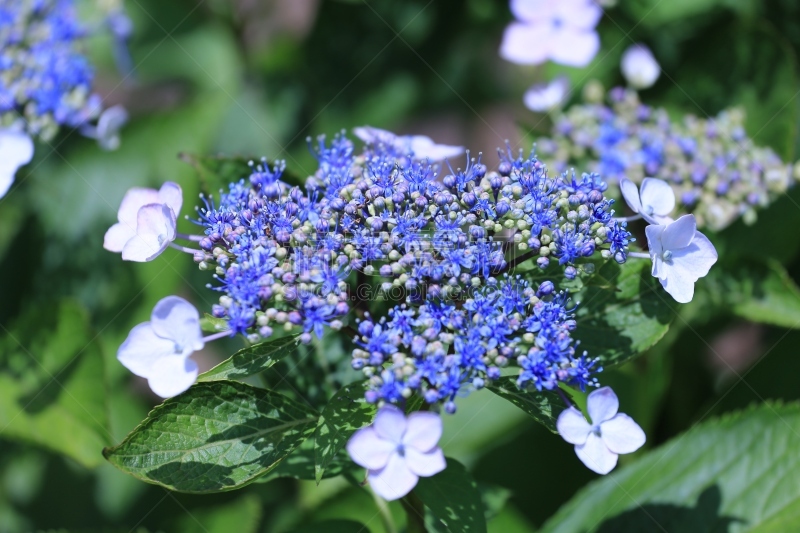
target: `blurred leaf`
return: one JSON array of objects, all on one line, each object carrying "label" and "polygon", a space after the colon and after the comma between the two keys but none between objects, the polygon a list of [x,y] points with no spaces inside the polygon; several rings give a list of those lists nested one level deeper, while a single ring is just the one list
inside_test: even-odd
[{"label": "blurred leaf", "polygon": [[253,158],[239,156],[235,157],[223,156],[199,156],[187,153],[180,153],[180,159],[193,167],[197,173],[204,193],[208,195],[214,195],[221,189],[227,191],[228,185],[249,177],[252,172],[249,163]]},{"label": "blurred leaf", "polygon": [[377,410],[377,406],[366,401],[364,395],[366,382],[362,381],[345,386],[333,397],[322,411],[314,434],[316,475],[317,483],[321,480],[326,469],[331,461],[345,445],[348,440],[357,430],[371,424]]},{"label": "blurred leaf", "polygon": [[173,530],[179,533],[191,533],[200,530],[204,533],[229,533],[234,523],[237,533],[256,533],[260,522],[262,505],[257,495],[249,494],[240,497],[229,503],[212,507],[208,509],[203,508],[188,510],[178,523],[177,528]]},{"label": "blurred leaf", "polygon": [[738,531],[779,532],[800,530],[800,515],[796,504],[800,497],[800,464],[796,451],[800,445],[800,405],[763,404],[752,409],[700,424],[633,463],[585,487],[542,528],[541,532],[556,533],[595,531],[605,533],[625,531]]},{"label": "blurred leaf", "polygon": [[478,485],[463,465],[451,458],[447,458],[447,469],[431,477],[421,477],[413,492],[445,527],[450,533],[486,532],[485,511]]},{"label": "blurred leaf", "polygon": [[489,485],[481,483],[479,488],[485,511],[485,518],[487,522],[494,518],[503,510],[512,494],[510,490],[496,485]]},{"label": "blurred leaf", "polygon": [[97,451],[109,443],[104,367],[102,353],[88,322],[88,317],[80,305],[71,301],[66,301],[44,312],[40,309],[33,309],[18,319],[10,331],[0,324],[0,331],[5,333],[0,340],[0,423],[3,438],[22,440],[70,457],[85,467],[96,467],[100,462]]},{"label": "blurred leaf", "polygon": [[365,525],[355,521],[347,520],[328,520],[307,525],[298,529],[292,530],[292,533],[362,533],[368,530]]},{"label": "blurred leaf", "polygon": [[667,2],[656,0],[628,0],[620,4],[636,19],[646,26],[656,28],[670,22],[682,22],[687,18],[704,14],[718,8],[728,8],[744,14],[753,14],[758,6],[757,0],[671,0]]},{"label": "blurred leaf", "polygon": [[296,353],[299,344],[298,335],[291,335],[250,346],[239,351],[223,362],[198,377],[198,382],[208,382],[220,380],[230,380],[255,375],[271,367],[286,357]]},{"label": "blurred leaf", "polygon": [[207,493],[236,489],[249,483],[273,469],[311,434],[318,415],[307,407],[276,393],[233,381],[216,381],[208,383],[198,383],[186,392],[157,406],[139,426],[118,445],[104,450],[103,454],[114,466],[144,481],[182,492]]},{"label": "blurred leaf", "polygon": [[720,300],[720,304],[737,316],[754,322],[795,329],[800,327],[800,290],[781,264],[771,260],[767,265],[742,265],[737,268],[714,272],[707,282],[707,289]]},{"label": "blurred leaf", "polygon": [[[30,200],[51,233],[74,240],[85,235],[101,221],[111,223],[126,189],[135,186],[145,186],[170,180],[183,184],[191,178],[192,170],[177,159],[180,151],[200,152],[208,151],[226,109],[234,103],[230,94],[235,94],[239,81],[240,62],[233,37],[219,27],[212,29],[202,28],[190,33],[163,40],[157,48],[157,53],[148,54],[137,68],[143,80],[160,79],[186,76],[198,89],[197,96],[190,102],[169,112],[136,118],[123,128],[121,148],[113,152],[103,152],[89,140],[80,143],[66,154],[42,146],[43,161],[30,181]],[[67,217],[63,216],[63,205],[81,206]],[[96,247],[102,244],[102,233],[93,236]]]},{"label": "blurred leaf", "polygon": [[639,355],[657,342],[665,335],[674,316],[671,298],[650,273],[650,261],[630,259],[627,263],[620,265],[612,261],[606,262],[587,282],[587,286],[572,299],[577,303],[577,327],[573,335],[580,341],[579,349],[587,351],[590,357],[598,357],[604,367],[621,364]]},{"label": "blurred leaf", "polygon": [[556,391],[538,391],[534,389],[520,389],[516,382],[516,378],[512,376],[505,376],[487,385],[487,389],[517,406],[553,433],[558,433],[555,424],[557,414],[567,407]]}]

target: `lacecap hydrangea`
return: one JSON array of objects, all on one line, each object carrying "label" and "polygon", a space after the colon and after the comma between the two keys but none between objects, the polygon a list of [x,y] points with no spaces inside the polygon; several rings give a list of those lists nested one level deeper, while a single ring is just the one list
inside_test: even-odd
[{"label": "lacecap hydrangea", "polygon": [[[678,212],[694,213],[699,227],[721,230],[742,216],[747,223],[755,221],[757,209],[766,206],[800,179],[800,167],[785,163],[773,150],[755,145],[744,130],[744,112],[738,109],[725,110],[712,119],[703,119],[688,115],[679,121],[671,120],[666,110],[643,105],[635,91],[618,88],[609,92],[607,105],[595,98],[587,103],[573,106],[561,115],[554,117],[553,137],[538,140],[537,153],[555,169],[562,171],[576,164],[584,165],[613,184],[625,177],[637,183],[646,177],[660,178],[671,185],[678,201]],[[602,95],[602,89],[591,87],[587,94]]]},{"label": "lacecap hydrangea", "polygon": [[[624,222],[613,218],[612,201],[605,197],[606,183],[596,174],[552,173],[533,155],[501,151],[502,162],[494,172],[468,153],[460,169],[453,161],[437,165],[411,151],[411,143],[367,143],[359,153],[343,132],[332,139],[321,137],[311,147],[320,165],[303,187],[291,186],[283,180],[284,163],[251,163],[252,173],[231,185],[217,200],[205,198],[197,219],[203,230],[193,257],[201,269],[215,272],[211,287],[222,293],[212,315],[227,322],[232,334],[242,334],[254,343],[271,337],[277,329],[299,333],[302,343],[323,335],[328,327],[354,336],[353,366],[368,377],[367,401],[396,403],[415,394],[452,412],[456,396],[500,377],[502,367],[517,366],[519,385],[551,390],[564,383],[582,388],[596,383],[597,361],[581,352],[570,334],[575,328],[574,305],[558,283],[590,270],[596,257],[625,262],[630,238]],[[522,264],[532,265],[524,276],[517,272]]]}]

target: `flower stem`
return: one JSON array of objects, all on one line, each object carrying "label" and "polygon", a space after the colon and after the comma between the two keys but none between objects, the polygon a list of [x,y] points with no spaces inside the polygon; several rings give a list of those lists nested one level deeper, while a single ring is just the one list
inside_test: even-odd
[{"label": "flower stem", "polygon": [[170,241],[169,246],[185,253],[191,254],[193,255],[197,253],[202,252],[202,250],[185,247],[174,243],[175,242],[171,242]]},{"label": "flower stem", "polygon": [[628,254],[627,254],[629,257],[645,259],[650,259],[650,255],[648,253],[636,252],[628,252]]},{"label": "flower stem", "polygon": [[622,222],[628,222],[638,220],[642,218],[643,218],[641,214],[631,216],[627,217],[615,217],[614,220]]},{"label": "flower stem", "polygon": [[204,237],[197,235],[192,235],[180,233],[176,233],[176,237],[182,239],[191,241],[195,242],[199,242]]},{"label": "flower stem", "polygon": [[425,508],[423,502],[412,492],[399,500],[405,510],[407,515],[407,533],[428,533],[425,524]]},{"label": "flower stem", "polygon": [[207,343],[216,340],[220,338],[231,336],[231,332],[230,330],[226,330],[207,336],[202,339],[204,343]]},{"label": "flower stem", "polygon": [[389,508],[387,502],[380,497],[373,491],[369,491],[372,495],[377,508],[386,533],[398,533],[397,527],[395,525]]}]

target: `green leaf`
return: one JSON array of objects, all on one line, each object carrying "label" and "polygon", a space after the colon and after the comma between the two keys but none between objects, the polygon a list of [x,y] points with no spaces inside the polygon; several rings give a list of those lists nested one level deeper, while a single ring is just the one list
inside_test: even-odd
[{"label": "green leaf", "polygon": [[262,505],[257,495],[251,494],[238,498],[231,502],[206,509],[202,508],[189,510],[181,517],[175,530],[179,533],[193,533],[199,530],[205,533],[230,533],[232,524],[236,524],[236,533],[256,533],[261,519],[261,511]]},{"label": "green leaf", "polygon": [[612,261],[607,262],[587,281],[585,286],[572,300],[578,304],[576,316],[577,326],[574,335],[580,342],[579,349],[587,351],[590,357],[599,357],[602,365],[606,367],[621,364],[638,355],[655,344],[665,335],[674,316],[673,309],[676,305],[654,277],[650,273],[650,261],[630,259],[627,263],[620,265]]},{"label": "green leaf", "polygon": [[366,401],[364,397],[366,382],[362,381],[345,386],[333,397],[322,411],[314,434],[315,442],[316,479],[318,483],[321,479],[331,461],[344,446],[349,438],[359,429],[369,425],[372,421],[377,410],[377,406]]},{"label": "green leaf", "polygon": [[313,410],[280,394],[233,381],[215,381],[208,383],[198,383],[183,394],[167,400],[153,410],[143,422],[117,446],[105,449],[103,455],[116,467],[144,481],[182,492],[203,493],[218,492],[240,488],[272,470],[311,434],[318,416]]},{"label": "green leaf", "polygon": [[202,331],[210,333],[215,333],[227,330],[229,328],[226,320],[221,318],[217,318],[207,313],[200,320],[200,324]]},{"label": "green leaf", "polygon": [[198,377],[198,382],[208,382],[220,380],[229,380],[238,379],[254,375],[268,369],[286,357],[296,353],[299,344],[298,335],[293,335],[264,342],[242,349],[223,362]]},{"label": "green leaf", "polygon": [[800,454],[800,405],[763,404],[755,408],[698,425],[631,464],[587,486],[553,516],[540,531],[547,533],[645,531],[716,531],[774,533],[800,530]]},{"label": "green leaf", "polygon": [[800,290],[788,274],[783,266],[776,262],[771,262],[767,265],[753,265],[743,266],[733,271],[720,271],[716,279],[721,278],[723,299],[727,308],[738,316],[754,322],[795,329],[800,327]]},{"label": "green leaf", "polygon": [[549,391],[539,391],[534,388],[522,390],[517,386],[515,376],[505,376],[485,386],[488,390],[514,404],[552,432],[558,433],[555,425],[557,416],[566,406],[557,392]]},{"label": "green leaf", "polygon": [[16,439],[43,447],[71,458],[86,467],[92,468],[102,464],[97,451],[111,442],[108,428],[104,366],[101,349],[94,333],[89,326],[87,314],[77,302],[65,301],[43,312],[41,308],[34,308],[20,317],[9,330],[0,324],[0,332],[6,333],[0,340],[0,426],[4,439]]},{"label": "green leaf", "polygon": [[447,458],[447,469],[431,477],[421,477],[414,491],[432,513],[442,524],[447,532],[460,533],[486,532],[485,510],[477,484],[462,464],[451,458]]},{"label": "green leaf", "polygon": [[[305,441],[273,470],[268,474],[258,479],[258,483],[264,483],[277,478],[291,478],[303,480],[316,480],[314,439],[310,438]],[[354,463],[343,449],[330,460],[323,474],[322,479],[335,477],[344,473],[354,472],[363,469]]]},{"label": "green leaf", "polygon": [[329,520],[310,524],[291,531],[293,533],[361,533],[368,532],[369,528],[358,522],[350,520]]},{"label": "green leaf", "polygon": [[706,13],[715,9],[728,8],[746,14],[753,13],[758,4],[755,0],[671,0],[667,2],[662,2],[658,0],[630,0],[622,3],[625,9],[638,21],[649,27],[656,28],[671,22],[682,22],[686,19]]},{"label": "green leaf", "polygon": [[235,183],[244,178],[248,178],[252,171],[248,164],[253,158],[237,156],[200,156],[181,152],[180,159],[194,168],[201,183],[203,191],[207,194],[216,194],[220,188],[227,190],[228,184]]}]

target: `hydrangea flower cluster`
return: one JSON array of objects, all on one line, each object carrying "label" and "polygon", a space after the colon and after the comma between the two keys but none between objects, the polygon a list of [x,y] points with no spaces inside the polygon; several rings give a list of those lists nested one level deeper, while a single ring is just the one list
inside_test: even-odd
[{"label": "hydrangea flower cluster", "polygon": [[[201,269],[216,271],[214,288],[223,293],[213,311],[214,316],[226,320],[232,334],[243,334],[254,342],[270,337],[276,327],[300,333],[303,342],[322,336],[326,327],[341,330],[355,300],[382,298],[396,303],[386,316],[376,318],[359,308],[353,366],[371,378],[370,402],[397,402],[417,391],[430,403],[445,403],[447,411],[455,410],[454,398],[460,390],[479,387],[500,376],[500,368],[513,363],[521,367],[519,383],[552,390],[561,381],[584,387],[593,382],[594,361],[577,354],[569,332],[575,327],[566,293],[557,291],[552,280],[534,286],[512,272],[523,260],[531,260],[538,269],[571,279],[592,266],[587,260],[597,255],[625,262],[629,235],[624,222],[612,218],[611,201],[604,197],[606,185],[597,175],[565,173],[552,178],[538,158],[505,151],[499,170],[490,172],[478,159],[467,159],[465,169],[437,166],[411,152],[412,143],[367,143],[360,155],[344,133],[329,141],[322,136],[314,148],[320,167],[303,188],[289,186],[282,179],[283,163],[252,165],[252,174],[229,187],[217,204],[208,198],[198,214],[204,233],[194,257]],[[355,293],[346,280],[356,279]]]},{"label": "hydrangea flower cluster", "polygon": [[100,97],[92,92],[93,69],[87,58],[80,52],[80,43],[90,32],[78,21],[72,0],[0,0],[0,159],[14,158],[19,164],[7,165],[0,174],[0,198],[4,195],[12,183],[17,168],[31,160],[16,155],[24,143],[24,153],[33,152],[32,137],[38,137],[46,141],[52,139],[62,126],[80,129],[84,135],[97,139],[102,148],[115,149],[119,143],[117,131],[127,121],[127,113],[118,105],[103,112]]},{"label": "hydrangea flower cluster", "polygon": [[660,178],[671,185],[678,200],[679,211],[694,213],[698,226],[718,230],[723,229],[742,215],[747,223],[755,220],[757,208],[764,207],[800,179],[800,166],[787,165],[771,149],[757,146],[745,133],[743,112],[736,109],[726,111],[709,120],[688,116],[682,121],[671,121],[665,109],[652,108],[641,103],[636,92],[617,88],[609,93],[610,106],[595,102],[574,106],[556,119],[552,138],[540,140],[537,145],[539,155],[556,169],[563,170],[574,164],[581,163],[613,183],[625,177],[639,184],[645,176]]}]

